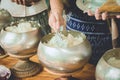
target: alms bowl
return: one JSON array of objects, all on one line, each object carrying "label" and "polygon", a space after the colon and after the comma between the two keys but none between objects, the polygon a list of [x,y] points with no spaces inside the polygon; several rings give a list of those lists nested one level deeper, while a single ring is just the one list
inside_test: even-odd
[{"label": "alms bowl", "polygon": [[[39,45],[37,53],[40,61],[45,67],[47,69],[53,72],[58,73],[69,73],[82,69],[84,66],[88,61],[91,55],[91,46],[88,40],[85,37],[85,40],[81,43],[75,46],[65,48],[63,47],[56,47],[48,46],[45,44],[43,44],[49,42],[54,35],[56,33],[52,33],[50,34],[49,34],[43,37],[40,42]],[[68,34],[72,34],[74,37],[79,35],[80,33],[81,35],[81,32],[71,31],[63,31],[62,35],[63,33],[66,37]]]}]

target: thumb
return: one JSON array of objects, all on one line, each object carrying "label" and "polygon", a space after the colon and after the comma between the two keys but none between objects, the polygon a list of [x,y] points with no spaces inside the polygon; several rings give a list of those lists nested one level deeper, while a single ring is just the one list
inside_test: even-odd
[{"label": "thumb", "polygon": [[56,25],[56,30],[59,31],[60,25],[61,27],[60,20],[57,20]]}]

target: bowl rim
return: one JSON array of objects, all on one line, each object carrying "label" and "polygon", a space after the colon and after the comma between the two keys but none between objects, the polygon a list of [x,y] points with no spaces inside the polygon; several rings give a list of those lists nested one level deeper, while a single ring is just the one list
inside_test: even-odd
[{"label": "bowl rim", "polygon": [[1,33],[3,30],[5,32],[17,34],[22,34],[29,33],[41,30],[40,27],[34,27],[37,29],[25,32],[15,33],[17,32],[7,31],[6,28],[8,27],[4,27],[1,29]]},{"label": "bowl rim", "polygon": [[[106,57],[106,56],[110,54],[115,55],[116,53],[117,52],[111,53],[116,50],[116,51],[120,51],[120,48],[113,48],[115,49],[110,49],[105,52],[103,56],[104,57],[102,57],[106,64],[114,68],[119,69],[120,69],[120,67],[115,66],[109,63],[108,60],[109,58],[110,60],[111,55],[107,60]],[[119,52],[119,54],[120,54],[120,53]]]},{"label": "bowl rim", "polygon": [[[62,47],[51,47],[52,46],[44,45],[44,42],[47,43],[53,37],[55,33],[50,33],[50,34],[43,36],[43,38],[41,39],[40,44],[41,44],[47,47],[54,48],[56,49],[56,48],[59,48],[59,49],[68,49],[68,48],[71,49],[72,48],[78,47],[81,44],[83,44],[86,41],[89,42],[90,45],[90,42],[88,40],[85,34],[81,32],[78,32],[78,31],[71,31],[71,30],[67,30],[67,31],[61,31],[62,33],[66,33],[67,34],[69,32],[70,33],[70,32],[80,33],[80,34],[83,34],[85,36],[83,37],[84,41],[81,42],[80,44],[71,47],[62,48]],[[47,38],[49,37],[50,39],[45,40]],[[45,40],[45,41],[44,40]]]}]

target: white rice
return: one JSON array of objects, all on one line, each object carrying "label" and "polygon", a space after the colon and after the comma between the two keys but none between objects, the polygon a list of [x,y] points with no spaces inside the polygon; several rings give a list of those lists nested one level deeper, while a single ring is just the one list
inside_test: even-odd
[{"label": "white rice", "polygon": [[120,58],[118,59],[115,57],[110,57],[107,62],[112,65],[116,67],[120,68]]},{"label": "white rice", "polygon": [[[72,47],[77,45],[83,42],[86,37],[84,37],[86,36],[81,33],[79,36],[74,37],[73,35],[69,34],[67,35],[69,36],[64,36],[64,35],[60,33],[60,35],[59,37],[56,33],[47,44],[45,42],[46,45],[54,47],[59,47],[63,48]],[[61,37],[63,39],[58,39]]]},{"label": "white rice", "polygon": [[11,25],[7,27],[6,26],[6,30],[11,32],[20,33],[32,31],[37,29],[37,27],[33,27],[32,23],[35,23],[33,22],[25,21],[27,22],[21,22],[16,25]]}]

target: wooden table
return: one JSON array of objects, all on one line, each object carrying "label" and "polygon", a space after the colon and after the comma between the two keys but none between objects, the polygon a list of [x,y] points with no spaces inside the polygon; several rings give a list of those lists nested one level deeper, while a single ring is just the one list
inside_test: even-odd
[{"label": "wooden table", "polygon": [[[90,64],[86,64],[84,68],[83,67],[82,71],[75,72],[72,76],[73,76],[80,79],[81,80],[95,80],[95,66],[94,66]],[[43,71],[36,75],[31,77],[19,79],[20,78],[16,78],[12,79],[14,78],[12,76],[10,80],[54,80],[56,78],[60,77],[61,76],[51,74],[47,72],[44,70]],[[10,57],[8,57],[1,59],[0,58],[0,63],[1,65],[5,65],[6,67],[11,68],[18,60],[15,58],[8,56]],[[39,63],[39,59],[38,61],[37,55],[34,56],[30,58],[31,60],[36,62]]]}]

